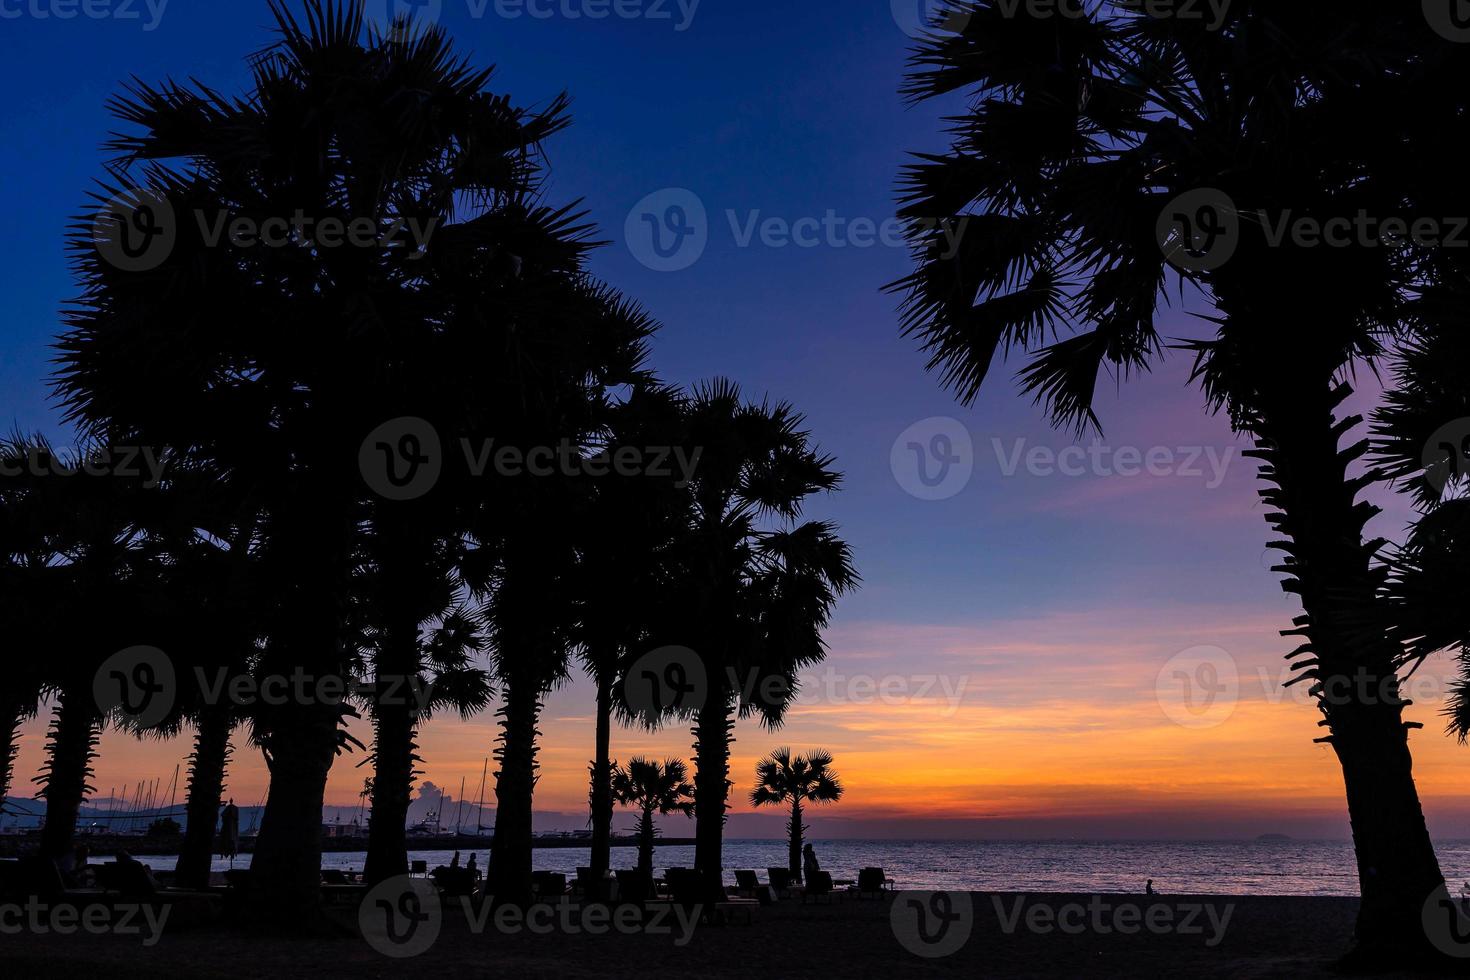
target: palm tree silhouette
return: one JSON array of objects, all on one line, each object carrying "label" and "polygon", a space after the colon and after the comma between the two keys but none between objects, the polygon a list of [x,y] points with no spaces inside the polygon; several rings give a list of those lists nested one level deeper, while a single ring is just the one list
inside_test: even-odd
[{"label": "palm tree silhouette", "polygon": [[675,543],[679,573],[669,592],[668,636],[690,649],[705,683],[678,711],[695,716],[696,864],[714,893],[722,873],[722,839],[729,788],[729,755],[736,715],[757,717],[768,727],[778,726],[797,689],[797,673],[826,656],[822,635],[836,598],[858,584],[849,549],[828,522],[798,523],[805,500],[817,492],[834,490],[841,480],[830,459],[812,447],[801,418],[788,404],[746,403],[734,382],[718,380],[696,387],[689,408],[689,443],[704,450],[692,484],[692,522]]},{"label": "palm tree silhouette", "polygon": [[830,768],[833,760],[832,754],[824,750],[816,750],[794,757],[789,748],[781,747],[759,762],[756,768],[756,785],[750,796],[751,806],[790,805],[791,813],[788,823],[789,850],[788,857],[789,868],[795,880],[801,881],[802,875],[803,806],[807,804],[822,805],[838,801],[844,792],[837,773]]},{"label": "palm tree silhouette", "polygon": [[38,482],[25,476],[31,455],[46,448],[44,440],[17,433],[0,441],[0,470],[7,475],[0,479],[0,619],[14,627],[11,640],[17,653],[10,665],[4,685],[0,685],[0,805],[4,804],[10,790],[14,764],[19,749],[20,725],[36,716],[44,688],[44,676],[33,648],[45,640],[41,631],[34,628],[47,620],[40,612],[43,595],[40,588],[49,550],[36,513]]},{"label": "palm tree silhouette", "polygon": [[[370,33],[360,3],[306,0],[303,19],[271,0],[279,41],[252,61],[250,97],[232,101],[202,86],[133,84],[111,107],[129,131],[108,144],[120,156],[102,198],[141,182],[166,201],[178,219],[168,251],[151,269],[117,268],[100,256],[88,218],[77,223],[71,243],[83,289],[61,342],[57,384],[70,420],[141,446],[168,446],[186,458],[204,458],[260,490],[271,528],[259,553],[274,589],[259,670],[329,683],[347,670],[351,574],[367,488],[359,450],[381,418],[377,381],[397,399],[436,391],[427,419],[444,425],[443,438],[485,433],[498,405],[519,406],[542,361],[517,358],[556,344],[542,304],[556,302],[545,281],[577,279],[584,244],[567,214],[534,202],[538,145],[564,124],[564,98],[530,113],[485,90],[490,74],[457,57],[443,31]],[[328,771],[347,743],[340,725],[351,706],[317,699],[261,710],[253,720],[272,778],[252,865],[253,910],[293,925],[313,922],[319,886],[321,810]],[[316,220],[369,221],[379,230],[410,221],[433,234],[421,252],[382,240],[367,248],[239,247],[209,241],[192,216],[254,216],[261,221],[299,213]],[[544,329],[529,328],[527,314],[539,309]]]},{"label": "palm tree silhouette", "polygon": [[[109,471],[110,446],[85,445],[72,456],[39,447],[32,515],[44,537],[46,554],[38,568],[40,605],[31,614],[59,623],[77,606],[88,609],[91,627],[52,635],[49,655],[41,668],[44,685],[55,694],[45,762],[35,780],[46,803],[46,817],[40,840],[40,854],[55,860],[71,851],[81,807],[94,788],[88,783],[105,719],[96,688],[99,671],[110,655],[129,646],[153,639],[157,626],[145,597],[156,588],[157,566],[140,546],[142,535],[136,515],[144,511],[135,498],[138,482]],[[76,474],[65,478],[53,474],[66,469]]]},{"label": "palm tree silhouette", "polygon": [[655,815],[681,814],[687,818],[694,813],[693,786],[689,785],[686,765],[682,760],[671,758],[661,763],[636,756],[625,769],[615,764],[611,783],[613,799],[620,805],[638,808],[638,871],[650,882],[653,877],[653,860],[657,831],[654,820]]},{"label": "palm tree silhouette", "polygon": [[364,876],[369,885],[409,872],[406,823],[418,761],[417,740],[419,726],[431,720],[436,710],[452,710],[465,720],[488,707],[493,695],[486,672],[473,664],[473,656],[483,644],[480,628],[466,609],[456,608],[421,638],[415,622],[410,645],[394,648],[403,638],[385,635],[374,649],[376,672],[366,691],[368,711],[374,726],[375,737],[372,754],[360,765],[372,764],[374,774],[364,788],[370,794],[372,811]]},{"label": "palm tree silhouette", "polygon": [[1419,513],[1403,546],[1386,549],[1384,597],[1391,611],[1392,634],[1415,661],[1443,650],[1454,653],[1461,675],[1451,683],[1444,711],[1448,730],[1463,743],[1470,738],[1470,615],[1463,600],[1464,584],[1470,571],[1470,467],[1470,392],[1459,370],[1470,350],[1462,322],[1463,275],[1448,279],[1449,287],[1425,292],[1434,328],[1402,346],[1393,386],[1375,417],[1375,457],[1387,477],[1412,498]]},{"label": "palm tree silhouette", "polygon": [[[675,572],[672,545],[679,528],[687,525],[688,493],[674,468],[665,463],[668,473],[612,474],[596,481],[577,530],[579,556],[575,571],[579,609],[579,655],[595,686],[596,723],[589,792],[592,834],[590,866],[596,879],[610,868],[610,843],[613,812],[611,741],[612,720],[616,713],[626,722],[646,720],[618,700],[618,685],[631,655],[644,650],[661,613],[659,600]],[[612,453],[620,447],[661,450],[684,449],[684,395],[677,390],[657,385],[640,385],[621,403],[612,408],[601,451]]]},{"label": "palm tree silhouette", "polygon": [[[1018,17],[989,1],[959,4],[964,15],[919,44],[905,92],[916,102],[962,91],[975,97],[945,152],[922,155],[906,173],[902,214],[914,221],[915,273],[889,287],[905,294],[904,327],[930,353],[930,365],[966,404],[974,401],[999,351],[1031,354],[1019,379],[1059,425],[1098,429],[1093,393],[1103,369],[1124,376],[1147,369],[1164,350],[1154,316],[1174,276],[1197,287],[1214,308],[1211,337],[1187,343],[1208,405],[1254,441],[1270,522],[1286,560],[1275,569],[1304,608],[1287,634],[1300,638],[1295,667],[1317,694],[1345,780],[1362,892],[1356,952],[1367,959],[1427,948],[1419,908],[1442,879],[1414,784],[1397,675],[1405,661],[1375,600],[1381,578],[1363,529],[1376,510],[1355,498],[1373,478],[1348,475],[1367,447],[1341,441],[1361,419],[1343,413],[1347,374],[1378,359],[1387,340],[1415,328],[1409,308],[1421,254],[1412,249],[1322,246],[1269,233],[1281,215],[1437,214],[1422,178],[1404,180],[1412,161],[1433,157],[1464,115],[1437,111],[1462,96],[1440,92],[1461,55],[1426,31],[1419,10],[1362,3],[1234,4],[1219,31],[1106,3],[1080,17]],[[1322,699],[1324,690],[1383,691],[1384,697]],[[1404,113],[1422,100],[1437,112]],[[1066,326],[1079,332],[1048,344]]]}]

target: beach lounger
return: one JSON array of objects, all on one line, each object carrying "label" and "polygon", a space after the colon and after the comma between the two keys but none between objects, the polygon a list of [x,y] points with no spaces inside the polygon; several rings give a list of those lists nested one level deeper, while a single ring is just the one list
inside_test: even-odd
[{"label": "beach lounger", "polygon": [[865,867],[859,873],[858,880],[854,890],[860,899],[868,897],[882,897],[885,892],[893,890],[895,884],[892,880],[887,878],[883,868]]},{"label": "beach lounger", "polygon": [[835,895],[831,874],[822,870],[812,874],[806,882],[802,897],[804,904],[808,902],[814,903],[825,900],[828,904],[832,903]]},{"label": "beach lounger", "polygon": [[789,869],[772,867],[767,869],[770,886],[778,897],[788,897],[795,893],[794,877]]},{"label": "beach lounger", "polygon": [[537,871],[532,873],[532,892],[539,899],[559,900],[567,894],[567,879],[564,873]]},{"label": "beach lounger", "polygon": [[712,886],[700,872],[686,869],[671,869],[668,878],[673,903],[693,913],[698,912],[700,919],[714,925],[740,920],[749,925],[753,924],[755,912],[760,906],[759,900],[725,897],[723,885],[718,886],[718,891],[712,891]]}]

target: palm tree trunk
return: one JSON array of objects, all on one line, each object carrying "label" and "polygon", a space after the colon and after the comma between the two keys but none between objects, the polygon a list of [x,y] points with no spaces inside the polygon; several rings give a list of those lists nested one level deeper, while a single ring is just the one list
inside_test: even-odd
[{"label": "palm tree trunk", "polygon": [[413,579],[415,563],[407,549],[407,530],[390,519],[382,523],[385,551],[382,565],[386,589],[387,636],[376,667],[379,694],[374,709],[375,743],[375,769],[365,877],[369,886],[409,872],[406,826],[415,772],[417,708],[407,696],[419,673],[419,616],[411,604],[415,591]]},{"label": "palm tree trunk", "polygon": [[251,866],[252,909],[257,917],[293,926],[315,927],[320,890],[322,816],[327,778],[336,753],[340,715],[335,709],[310,706],[284,712],[269,738],[270,785]]},{"label": "palm tree trunk", "polygon": [[656,836],[652,807],[645,807],[641,815],[639,825],[639,845],[638,872],[650,886],[653,880],[654,868],[653,862]]},{"label": "palm tree trunk", "polygon": [[1360,420],[1337,421],[1334,413],[1350,391],[1325,385],[1315,392],[1281,387],[1279,397],[1265,399],[1256,432],[1262,479],[1272,484],[1261,496],[1276,511],[1267,518],[1287,539],[1274,545],[1289,556],[1276,570],[1287,575],[1282,588],[1299,594],[1305,614],[1288,633],[1305,640],[1293,656],[1315,681],[1331,744],[1342,766],[1362,894],[1357,926],[1355,955],[1371,960],[1428,949],[1420,917],[1427,898],[1444,883],[1414,783],[1402,698],[1394,665],[1398,649],[1388,635],[1377,592],[1382,577],[1371,567],[1376,544],[1364,541],[1365,524],[1378,510],[1355,499],[1367,479],[1349,480],[1347,469],[1365,453],[1364,444],[1340,451],[1339,439]]},{"label": "palm tree trunk", "polygon": [[0,806],[8,796],[13,773],[14,763],[19,747],[19,729],[23,712],[19,698],[6,697],[0,703]]},{"label": "palm tree trunk", "polygon": [[695,867],[703,874],[705,887],[712,893],[723,887],[722,838],[726,815],[728,792],[729,756],[734,724],[730,697],[722,683],[712,683],[710,692],[699,712],[694,732],[696,739],[694,750],[697,768],[695,778],[696,842]]},{"label": "palm tree trunk", "polygon": [[801,882],[803,865],[802,858],[803,816],[800,798],[793,798],[791,816],[788,828],[789,840],[789,852],[788,856],[789,868],[795,881]]},{"label": "palm tree trunk", "polygon": [[198,717],[194,752],[190,761],[189,787],[186,806],[187,826],[176,868],[176,877],[182,888],[203,888],[208,886],[218,817],[229,755],[233,718],[229,704],[204,706]]},{"label": "palm tree trunk", "polygon": [[43,772],[35,781],[43,784],[46,814],[40,842],[40,855],[56,860],[72,850],[81,805],[92,789],[88,782],[102,725],[88,685],[76,684],[63,689],[59,697],[49,735],[49,756]]},{"label": "palm tree trunk", "polygon": [[487,873],[487,893],[503,904],[528,904],[531,898],[531,876],[533,868],[533,797],[536,778],[537,732],[541,690],[531,677],[506,676],[503,687],[505,702],[499,713],[503,719],[502,743],[495,753],[500,763],[496,776],[497,813],[495,833],[492,842],[490,866]]},{"label": "palm tree trunk", "polygon": [[610,845],[613,804],[611,789],[612,771],[610,752],[611,719],[613,707],[612,676],[604,670],[597,675],[595,757],[591,769],[590,801],[592,825],[592,834],[590,864],[594,881],[601,881],[610,867]]},{"label": "palm tree trunk", "polygon": [[416,731],[411,707],[404,701],[400,703],[378,705],[375,710],[375,762],[368,846],[364,875],[367,884],[371,886],[395,876],[407,874],[409,869],[406,829],[416,762]]},{"label": "palm tree trunk", "polygon": [[271,638],[278,649],[266,651],[265,672],[304,676],[314,689],[306,698],[288,697],[282,706],[266,705],[264,742],[271,782],[251,863],[250,916],[293,929],[315,931],[324,925],[320,912],[322,813],[327,779],[339,746],[340,722],[347,708],[328,697],[331,689],[345,690],[343,640],[348,584],[350,523],[347,490],[334,495],[331,487],[309,481],[300,485],[292,507],[281,515],[274,537],[291,545],[290,580],[284,584],[281,616],[272,626]]}]

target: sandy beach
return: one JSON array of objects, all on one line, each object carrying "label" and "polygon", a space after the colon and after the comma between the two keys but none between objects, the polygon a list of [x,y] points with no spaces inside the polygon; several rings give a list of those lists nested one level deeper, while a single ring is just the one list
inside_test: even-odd
[{"label": "sandy beach", "polygon": [[[707,978],[769,976],[901,976],[1276,977],[1331,976],[1331,963],[1348,945],[1357,902],[1344,898],[1089,895],[974,893],[950,895],[947,904],[924,909],[931,917],[921,924],[909,899],[921,896],[904,892],[896,899],[859,901],[849,897],[833,905],[805,905],[790,899],[760,910],[753,925],[697,926],[689,933],[673,918],[650,932],[593,934],[575,919],[549,916],[549,930],[535,935],[523,927],[501,932],[491,923],[478,934],[459,907],[446,905],[435,940],[418,956],[391,959],[362,938],[293,940],[265,938],[220,925],[168,932],[150,949],[137,936],[7,934],[0,946],[8,975],[143,977],[444,977],[486,970],[517,977],[697,976]],[[935,926],[938,913],[950,919],[947,932]],[[935,941],[927,947],[917,936],[921,928]],[[355,909],[343,909],[342,922],[355,919]]]}]

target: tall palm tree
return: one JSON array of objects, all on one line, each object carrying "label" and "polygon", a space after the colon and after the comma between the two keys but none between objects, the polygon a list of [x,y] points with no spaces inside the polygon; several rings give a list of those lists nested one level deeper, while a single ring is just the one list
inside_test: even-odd
[{"label": "tall palm tree", "polygon": [[[120,155],[103,198],[131,184],[144,184],[179,217],[171,246],[152,268],[112,265],[100,254],[89,217],[79,221],[71,243],[83,289],[62,341],[58,385],[72,419],[137,445],[168,446],[187,458],[202,458],[262,489],[271,532],[259,551],[274,589],[259,669],[271,674],[341,678],[351,657],[346,647],[351,567],[366,493],[358,454],[365,438],[381,421],[377,389],[424,391],[435,378],[444,405],[498,380],[485,366],[507,354],[506,334],[527,328],[515,312],[521,267],[571,269],[582,249],[561,213],[534,202],[539,143],[563,126],[563,98],[534,113],[486,90],[491,71],[469,66],[440,30],[369,33],[360,0],[302,0],[303,18],[272,0],[278,42],[252,60],[249,96],[233,100],[201,86],[135,84],[111,106],[127,130],[108,145]],[[272,779],[251,870],[257,911],[295,923],[311,922],[319,887],[320,813],[328,773],[344,741],[340,723],[349,706],[318,701],[261,712],[255,720]],[[242,247],[208,241],[193,215],[274,219],[303,214],[315,221],[370,222],[380,231],[408,222],[430,235],[419,250],[388,239],[342,248]]]},{"label": "tall palm tree", "polygon": [[750,796],[751,806],[790,805],[791,814],[788,824],[789,849],[788,858],[789,869],[795,880],[800,881],[802,876],[803,808],[805,804],[821,805],[837,802],[844,792],[836,771],[831,770],[832,754],[824,750],[815,750],[795,757],[789,748],[781,747],[759,762],[756,768],[756,785]]},{"label": "tall palm tree", "polygon": [[1404,345],[1395,373],[1396,383],[1375,415],[1375,455],[1385,475],[1397,482],[1400,490],[1412,497],[1420,514],[1403,546],[1386,548],[1384,597],[1390,608],[1394,635],[1415,660],[1443,650],[1454,653],[1461,675],[1452,683],[1445,709],[1448,731],[1463,743],[1470,738],[1470,613],[1464,600],[1465,583],[1470,580],[1470,446],[1470,389],[1458,369],[1470,352],[1464,328],[1463,276],[1452,278],[1453,289],[1426,291],[1431,328],[1421,337]]},{"label": "tall palm tree", "polygon": [[0,806],[10,792],[15,759],[19,751],[20,725],[36,716],[43,690],[43,676],[35,652],[43,637],[35,627],[45,621],[38,616],[39,588],[47,558],[46,538],[37,523],[34,496],[39,484],[27,475],[28,458],[45,442],[17,434],[0,441],[0,619],[11,625],[9,642],[16,653],[7,670],[4,684],[0,686]]},{"label": "tall palm tree", "polygon": [[611,781],[612,797],[619,805],[635,807],[639,810],[638,829],[638,872],[651,882],[654,868],[653,861],[657,832],[654,815],[681,814],[687,818],[694,814],[694,787],[689,783],[686,765],[682,760],[671,758],[661,763],[636,756],[625,769],[615,764]]},{"label": "tall palm tree", "polygon": [[465,720],[489,706],[492,694],[486,673],[473,665],[473,654],[481,648],[480,630],[466,610],[454,608],[422,636],[416,622],[406,641],[389,627],[374,640],[374,679],[367,687],[366,699],[375,734],[372,755],[362,763],[374,765],[369,792],[372,816],[364,875],[370,885],[409,872],[406,824],[418,762],[417,739],[420,726],[431,719],[436,710],[454,710]]},{"label": "tall palm tree", "polygon": [[672,457],[672,450],[693,452],[683,441],[684,395],[672,388],[639,385],[623,403],[613,406],[606,433],[597,447],[609,455],[622,447],[669,452],[665,473],[612,473],[596,480],[577,532],[579,558],[575,570],[579,600],[580,659],[594,682],[596,722],[589,794],[592,832],[590,866],[596,879],[610,868],[611,823],[613,814],[611,736],[614,713],[632,721],[635,717],[617,698],[618,683],[632,653],[640,650],[653,631],[651,624],[660,614],[656,596],[665,594],[673,574],[672,543],[679,527],[686,526],[689,495]]},{"label": "tall palm tree", "polygon": [[[41,465],[36,470],[33,517],[45,540],[46,557],[38,569],[37,606],[29,613],[47,622],[62,622],[78,608],[88,609],[89,627],[53,634],[42,670],[43,683],[55,696],[47,740],[47,756],[35,781],[47,806],[39,853],[54,860],[70,852],[81,807],[94,788],[88,782],[106,718],[94,687],[99,670],[114,652],[151,640],[156,626],[146,602],[156,570],[141,549],[135,482],[109,470],[107,446],[83,446],[73,457],[40,447]],[[72,476],[54,475],[63,470],[75,472]]]},{"label": "tall palm tree", "polygon": [[[1011,17],[1002,3],[970,2],[919,46],[906,92],[915,102],[962,92],[973,101],[954,122],[948,151],[924,155],[907,171],[902,214],[915,221],[916,272],[891,287],[905,293],[904,330],[921,341],[946,384],[967,404],[975,399],[999,351],[1031,355],[1020,380],[1059,425],[1097,428],[1092,402],[1100,371],[1122,376],[1148,369],[1165,348],[1156,330],[1157,308],[1178,275],[1212,305],[1213,334],[1187,343],[1208,405],[1254,441],[1285,589],[1298,595],[1304,611],[1286,634],[1301,638],[1296,667],[1318,693],[1343,687],[1387,692],[1385,698],[1318,699],[1344,776],[1362,891],[1356,951],[1366,959],[1426,947],[1419,909],[1442,880],[1415,786],[1396,677],[1405,660],[1375,599],[1380,580],[1363,527],[1375,511],[1356,496],[1373,477],[1348,475],[1366,446],[1342,441],[1359,420],[1341,412],[1351,371],[1377,360],[1386,341],[1414,327],[1405,314],[1422,253],[1415,249],[1315,247],[1297,236],[1271,241],[1282,214],[1326,217],[1460,212],[1421,211],[1423,186],[1399,179],[1425,148],[1464,138],[1463,112],[1436,111],[1429,123],[1401,108],[1429,95],[1465,58],[1425,26],[1420,10],[1366,3],[1235,3],[1218,32],[1185,18],[1153,18],[1123,4],[1103,3],[1082,17]],[[1437,110],[1460,94],[1434,95]]]},{"label": "tall palm tree", "polygon": [[811,444],[802,419],[788,404],[746,403],[735,383],[718,380],[696,387],[689,408],[688,443],[704,450],[691,486],[691,521],[675,543],[678,573],[671,587],[664,639],[687,647],[697,659],[704,688],[678,707],[694,718],[696,773],[696,864],[713,894],[722,876],[722,842],[729,790],[729,755],[736,716],[756,716],[768,727],[778,726],[797,689],[799,671],[825,658],[824,630],[836,598],[858,584],[849,549],[828,522],[797,523],[809,496],[837,488],[841,477]]}]

